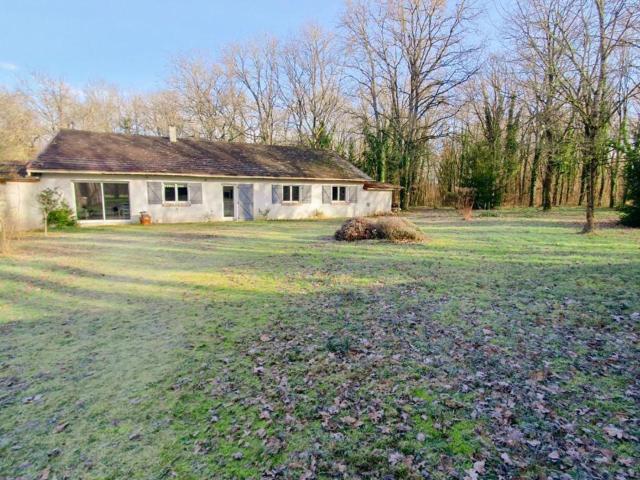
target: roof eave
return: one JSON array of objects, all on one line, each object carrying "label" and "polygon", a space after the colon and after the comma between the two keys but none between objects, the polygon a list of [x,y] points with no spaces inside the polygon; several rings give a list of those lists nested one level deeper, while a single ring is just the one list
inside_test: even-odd
[{"label": "roof eave", "polygon": [[343,178],[321,177],[295,177],[273,176],[232,175],[209,174],[195,173],[155,172],[138,172],[116,171],[78,170],[48,169],[28,168],[26,172],[30,175],[34,173],[44,174],[48,173],[59,174],[73,174],[96,175],[115,175],[156,176],[190,177],[203,178],[209,178],[234,179],[249,178],[271,180],[285,180],[308,181],[341,182],[364,183],[369,180],[362,178]]}]

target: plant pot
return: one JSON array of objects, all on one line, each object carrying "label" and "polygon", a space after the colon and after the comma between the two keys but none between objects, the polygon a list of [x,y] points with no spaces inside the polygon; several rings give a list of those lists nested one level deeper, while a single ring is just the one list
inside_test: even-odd
[{"label": "plant pot", "polygon": [[151,215],[147,212],[140,212],[140,217],[139,217],[141,226],[142,225],[151,225],[152,221]]}]

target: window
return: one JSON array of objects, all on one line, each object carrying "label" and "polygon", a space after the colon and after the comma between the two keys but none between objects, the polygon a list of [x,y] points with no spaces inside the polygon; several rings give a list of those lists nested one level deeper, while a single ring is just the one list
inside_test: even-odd
[{"label": "window", "polygon": [[294,185],[284,185],[283,188],[283,202],[300,202],[300,186]]},{"label": "window", "polygon": [[333,186],[332,189],[332,201],[335,202],[342,202],[346,201],[346,187],[344,186]]},{"label": "window", "polygon": [[168,184],[164,183],[164,202],[169,203],[181,202],[184,203],[189,202],[189,195],[188,186],[185,184]]},{"label": "window", "polygon": [[77,219],[82,220],[126,220],[130,219],[129,187],[127,183],[80,182],[79,182],[74,183]]}]

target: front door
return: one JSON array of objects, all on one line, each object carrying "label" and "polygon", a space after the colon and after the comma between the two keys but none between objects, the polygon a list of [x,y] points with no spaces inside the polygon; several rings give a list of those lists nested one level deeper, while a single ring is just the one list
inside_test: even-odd
[{"label": "front door", "polygon": [[239,184],[238,187],[238,218],[241,220],[251,220],[254,218],[253,211],[253,184]]},{"label": "front door", "polygon": [[234,186],[223,186],[223,216],[231,218],[235,217],[235,207],[234,190]]}]

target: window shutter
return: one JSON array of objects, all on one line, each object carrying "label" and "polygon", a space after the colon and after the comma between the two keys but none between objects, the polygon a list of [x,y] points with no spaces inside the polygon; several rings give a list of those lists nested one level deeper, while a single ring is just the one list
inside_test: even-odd
[{"label": "window shutter", "polygon": [[283,186],[274,184],[272,186],[272,204],[278,204],[282,203],[283,191]]},{"label": "window shutter", "polygon": [[161,182],[147,182],[148,198],[148,202],[150,205],[155,204],[163,204],[163,188]]},{"label": "window shutter", "polygon": [[357,186],[351,186],[347,187],[347,202],[352,203],[357,203],[357,192],[359,187]]},{"label": "window shutter", "polygon": [[202,183],[188,183],[189,193],[189,200],[191,204],[203,204],[202,193]]},{"label": "window shutter", "polygon": [[301,188],[301,199],[302,203],[307,203],[305,204],[311,203],[312,189],[312,185],[302,185]]},{"label": "window shutter", "polygon": [[328,185],[323,185],[322,188],[322,203],[325,204],[329,204],[331,203],[332,195],[332,186]]}]

